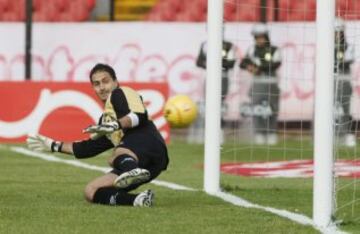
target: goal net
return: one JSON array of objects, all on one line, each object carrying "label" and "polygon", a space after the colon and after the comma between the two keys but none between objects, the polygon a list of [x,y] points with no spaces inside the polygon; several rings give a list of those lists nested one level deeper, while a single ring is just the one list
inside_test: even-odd
[{"label": "goal net", "polygon": [[[225,0],[223,15],[222,89],[221,106],[221,146],[220,185],[221,189],[260,205],[282,209],[295,213],[300,213],[309,217],[313,216],[314,137],[314,112],[326,120],[326,112],[322,113],[323,106],[314,109],[316,79],[328,79],[324,77],[317,77],[316,54],[317,47],[316,0],[297,1],[285,0],[264,1],[252,0]],[[360,206],[360,171],[359,138],[360,102],[358,83],[360,64],[360,46],[359,42],[360,28],[360,2],[345,0],[336,1],[335,14],[336,18],[332,29],[335,33],[323,42],[334,42],[334,49],[331,53],[334,63],[331,67],[333,87],[332,94],[333,123],[328,127],[333,129],[331,138],[334,165],[331,169],[334,189],[331,195],[332,201],[331,213],[334,221],[346,224],[343,228],[351,230],[359,226]],[[234,64],[229,63],[232,49],[234,49]],[[224,92],[224,85],[228,85],[228,90]],[[327,155],[316,155],[321,159]]]}]

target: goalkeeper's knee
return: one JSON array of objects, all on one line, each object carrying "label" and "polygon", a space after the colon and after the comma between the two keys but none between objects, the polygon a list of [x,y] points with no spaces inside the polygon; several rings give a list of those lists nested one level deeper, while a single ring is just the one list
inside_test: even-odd
[{"label": "goalkeeper's knee", "polygon": [[119,155],[112,160],[111,165],[115,170],[112,172],[118,175],[119,175],[125,172],[129,171],[138,167],[138,161],[132,156],[128,154],[121,154],[123,155]]},{"label": "goalkeeper's knee", "polygon": [[133,157],[137,162],[138,160],[138,159],[136,155],[130,150],[125,148],[119,147],[120,148],[116,148],[114,152],[112,157],[109,158],[108,163],[111,167],[115,168],[114,163],[115,160],[119,157],[125,156],[129,156]]}]

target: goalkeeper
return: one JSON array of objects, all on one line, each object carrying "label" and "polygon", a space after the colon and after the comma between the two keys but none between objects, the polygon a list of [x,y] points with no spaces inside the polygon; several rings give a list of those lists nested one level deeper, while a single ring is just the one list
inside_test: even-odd
[{"label": "goalkeeper", "polygon": [[85,197],[89,202],[107,205],[119,205],[152,206],[154,194],[151,190],[147,190],[139,194],[128,193],[141,185],[149,182],[158,176],[162,171],[166,169],[169,161],[165,142],[153,123],[149,118],[141,97],[138,93],[127,87],[119,87],[115,72],[112,67],[105,64],[98,64],[90,71],[90,81],[95,92],[100,99],[104,104],[104,112],[100,118],[98,125],[93,125],[83,130],[86,133],[90,133],[90,139],[82,141],[72,142],[61,142],[39,135],[29,136],[27,140],[28,147],[33,150],[40,151],[59,152],[68,154],[72,154],[79,159],[93,157],[109,149],[113,148],[113,152],[111,158],[109,158],[109,164],[113,169],[108,173],[95,179],[88,184],[85,189]]}]

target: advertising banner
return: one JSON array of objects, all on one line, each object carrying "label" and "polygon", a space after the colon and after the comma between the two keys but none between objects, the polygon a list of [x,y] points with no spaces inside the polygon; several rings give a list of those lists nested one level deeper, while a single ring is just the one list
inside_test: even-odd
[{"label": "advertising banner", "polygon": [[[169,87],[169,95],[185,94],[200,102],[204,100],[205,70],[196,67],[196,58],[199,52],[201,43],[206,40],[206,23],[178,23],[120,22],[118,23],[35,23],[33,29],[33,72],[32,79],[39,81],[63,81],[71,82],[88,81],[89,70],[98,62],[108,63],[114,67],[121,82],[167,82]],[[314,83],[315,75],[315,54],[316,26],[314,22],[269,23],[269,33],[272,44],[281,48],[282,64],[278,72],[278,81],[281,91],[279,119],[289,121],[312,120],[313,114]],[[250,46],[254,44],[254,39],[251,35],[252,23],[227,23],[224,27],[224,39],[236,45],[237,55],[237,61],[234,68],[230,74],[230,85],[229,94],[226,99],[228,110],[224,113],[225,119],[232,120],[242,119],[239,113],[239,106],[250,99],[248,91],[252,81],[250,74],[243,70],[239,69],[239,63]],[[0,28],[2,39],[0,45],[0,81],[9,81],[24,80],[24,25],[20,23],[1,23]],[[351,103],[351,111],[355,119],[360,119],[359,103],[360,53],[360,47],[356,41],[360,21],[348,21],[346,27],[346,35],[348,43],[355,46],[355,61],[352,67],[352,73],[353,97]]]},{"label": "advertising banner", "polygon": [[[102,108],[103,104],[98,99],[89,82],[0,82],[0,142],[23,142],[29,133],[39,133],[61,141],[72,141],[85,139],[90,136],[82,133],[82,130],[92,124],[96,124],[102,113]],[[167,141],[169,137],[169,128],[163,116],[162,109],[168,97],[168,88],[167,84],[161,83],[121,83],[121,85],[130,87],[138,91],[142,96],[148,111],[149,115]]]}]

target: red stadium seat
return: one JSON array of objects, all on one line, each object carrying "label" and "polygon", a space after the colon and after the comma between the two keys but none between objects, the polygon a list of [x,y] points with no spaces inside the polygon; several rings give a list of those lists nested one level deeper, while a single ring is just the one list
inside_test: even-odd
[{"label": "red stadium seat", "polygon": [[83,21],[87,20],[89,16],[89,12],[86,5],[81,1],[73,1],[75,2],[71,2],[71,3],[69,6],[69,12],[74,22],[75,21]]},{"label": "red stadium seat", "polygon": [[154,13],[153,11],[152,13],[147,15],[145,18],[146,21],[154,21],[159,22],[164,20],[162,18],[161,15],[156,12]]},{"label": "red stadium seat", "polygon": [[337,3],[339,7],[339,11],[337,11],[337,14],[343,18],[349,20],[355,20],[360,19],[360,3],[359,1],[343,0]]},{"label": "red stadium seat", "polygon": [[19,20],[21,21],[25,20],[25,0],[16,0],[11,2],[11,8],[13,12],[17,15]]},{"label": "red stadium seat", "polygon": [[8,0],[0,0],[0,7],[2,7],[8,4]]},{"label": "red stadium seat", "polygon": [[11,11],[15,11],[19,8],[25,9],[24,8],[25,4],[25,0],[11,0],[13,1],[8,1],[7,7],[6,11],[10,12]]},{"label": "red stadium seat", "polygon": [[234,17],[235,21],[259,21],[260,19],[260,2],[258,1],[252,0],[248,0],[246,1],[241,1],[241,3],[236,2],[237,4],[237,8]]},{"label": "red stadium seat", "polygon": [[260,7],[259,5],[259,1],[255,0],[245,0],[241,1],[233,0],[228,0],[230,1],[225,1],[224,8],[224,19],[227,21],[257,21],[260,19],[259,16]]},{"label": "red stadium seat", "polygon": [[236,7],[235,3],[229,1],[225,1],[224,4],[224,18],[226,18],[230,17],[234,15],[236,11]]},{"label": "red stadium seat", "polygon": [[174,21],[176,16],[178,12],[176,6],[175,6],[170,2],[163,2],[162,4],[158,5],[153,14],[157,15],[158,16],[154,18],[160,17],[162,20],[163,21]]},{"label": "red stadium seat", "polygon": [[20,17],[19,16],[16,12],[11,11],[3,13],[2,17],[1,17],[3,21],[13,22],[20,21]]},{"label": "red stadium seat", "polygon": [[57,21],[64,22],[69,22],[74,21],[73,16],[71,13],[67,12],[62,12],[64,13],[59,14],[57,18],[56,19]]},{"label": "red stadium seat", "polygon": [[185,11],[183,12],[182,12],[176,15],[176,16],[175,20],[181,22],[193,22],[195,21],[193,17],[190,12],[186,11]]},{"label": "red stadium seat", "polygon": [[[88,19],[90,12],[95,6],[95,0],[33,0],[33,19],[36,21],[55,21],[58,19],[65,21],[83,21]],[[21,21],[25,19],[25,0],[0,0],[0,20],[5,21]]]},{"label": "red stadium seat", "polygon": [[0,0],[0,10],[1,12],[5,12],[8,11],[10,3],[10,1],[8,0]]},{"label": "red stadium seat", "polygon": [[187,13],[192,21],[199,22],[204,21],[206,20],[207,12],[207,2],[203,0],[195,0],[193,1],[188,3],[186,11],[185,10],[183,11],[184,13],[187,12]]},{"label": "red stadium seat", "polygon": [[48,20],[48,18],[45,12],[39,11],[37,11],[33,13],[33,21],[38,22],[47,22]]},{"label": "red stadium seat", "polygon": [[280,0],[279,2],[280,8],[279,13],[279,17],[280,21],[314,21],[316,17],[316,4],[315,0],[292,1],[286,0]]},{"label": "red stadium seat", "polygon": [[37,12],[38,10],[39,12],[42,7],[43,5],[43,0],[33,0],[33,11]]},{"label": "red stadium seat", "polygon": [[242,11],[238,12],[234,15],[233,16],[234,21],[248,21],[252,22],[254,21],[258,21],[260,20],[259,13],[255,11]]},{"label": "red stadium seat", "polygon": [[207,10],[207,1],[205,0],[194,0],[190,2],[190,4],[189,8],[193,11],[198,10],[196,11],[202,12],[206,12]]},{"label": "red stadium seat", "polygon": [[[275,5],[274,1],[267,1],[267,12],[266,10],[267,17],[267,21],[275,21]],[[261,9],[259,8],[258,8],[259,10]],[[259,16],[260,18],[260,15]]]},{"label": "red stadium seat", "polygon": [[186,0],[183,1],[179,0],[162,0],[162,3],[160,4],[168,4],[172,6],[170,7],[172,7],[174,11],[179,12],[183,11],[186,7],[187,3],[186,5]]},{"label": "red stadium seat", "polygon": [[34,21],[45,22],[49,22],[56,21],[59,13],[57,8],[55,4],[47,4],[42,7],[40,11],[36,12],[37,14],[35,18],[34,17]]},{"label": "red stadium seat", "polygon": [[[187,12],[190,8],[191,10],[190,3],[194,4],[195,7],[202,7],[202,2],[201,2],[197,0],[192,1],[186,0],[160,0],[152,9],[149,14],[146,18],[147,20],[156,21],[178,21],[195,21],[190,19],[194,18],[193,17],[193,13],[187,13]],[[200,5],[195,5],[198,4]]]},{"label": "red stadium seat", "polygon": [[344,18],[346,17],[347,13],[353,9],[353,2],[350,0],[337,0],[336,3],[336,16]]},{"label": "red stadium seat", "polygon": [[[65,21],[83,21],[87,20],[96,3],[96,0],[33,0],[33,7],[34,17],[36,21],[54,21],[58,20]],[[146,20],[159,21],[205,21],[207,12],[207,0],[159,0],[148,15],[146,16]],[[291,0],[279,0],[279,21],[314,21],[316,17],[316,0],[303,0],[299,1]],[[224,3],[224,19],[227,21],[256,21],[260,20],[260,0],[226,0]],[[25,0],[0,0],[0,20],[20,21],[25,19]],[[360,19],[360,1],[350,0],[336,0],[336,15],[348,20],[355,20]],[[267,1],[267,21],[274,21],[274,5],[273,1]],[[45,7],[47,12],[44,12]]]},{"label": "red stadium seat", "polygon": [[96,0],[86,0],[86,3],[89,10],[91,10],[95,7],[96,3]]},{"label": "red stadium seat", "polygon": [[357,15],[360,15],[360,12],[356,12],[359,7],[359,3],[360,4],[358,1],[350,0],[337,0],[336,3],[336,15],[343,18],[348,19],[357,19]]},{"label": "red stadium seat", "polygon": [[53,2],[56,7],[57,8],[59,12],[67,11],[69,9],[70,1],[68,0],[52,0],[55,2]]}]

